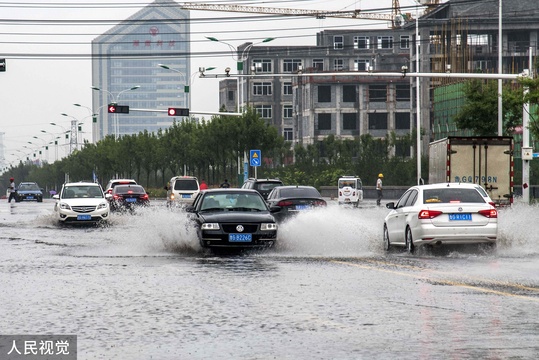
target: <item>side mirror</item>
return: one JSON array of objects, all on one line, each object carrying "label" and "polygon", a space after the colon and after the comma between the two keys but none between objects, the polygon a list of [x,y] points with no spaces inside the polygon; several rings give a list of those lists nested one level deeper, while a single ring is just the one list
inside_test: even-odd
[{"label": "side mirror", "polygon": [[270,211],[271,213],[280,212],[282,208],[279,206],[270,206]]},{"label": "side mirror", "polygon": [[195,213],[195,207],[191,205],[190,206],[186,206],[185,209],[186,212],[191,213]]},{"label": "side mirror", "polygon": [[113,196],[111,194],[107,193],[106,192],[105,197],[107,200],[113,199],[112,198]]},{"label": "side mirror", "polygon": [[52,196],[53,199],[58,200],[59,200],[59,196],[60,195],[56,194]]},{"label": "side mirror", "polygon": [[395,204],[394,202],[390,202],[386,204],[386,208],[391,209],[395,209]]}]

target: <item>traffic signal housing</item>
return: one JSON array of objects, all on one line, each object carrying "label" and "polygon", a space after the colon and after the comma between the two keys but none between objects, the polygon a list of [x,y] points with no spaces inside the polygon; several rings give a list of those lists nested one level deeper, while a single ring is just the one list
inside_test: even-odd
[{"label": "traffic signal housing", "polygon": [[168,108],[168,115],[171,116],[189,116],[189,109],[187,108]]},{"label": "traffic signal housing", "polygon": [[121,113],[128,114],[129,112],[129,106],[113,104],[112,102],[112,104],[108,104],[108,113]]}]

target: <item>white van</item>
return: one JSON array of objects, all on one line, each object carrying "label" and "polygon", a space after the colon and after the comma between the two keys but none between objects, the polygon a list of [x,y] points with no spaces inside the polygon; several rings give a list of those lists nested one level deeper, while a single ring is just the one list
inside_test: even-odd
[{"label": "white van", "polygon": [[338,205],[350,204],[357,208],[359,204],[363,199],[362,183],[360,178],[355,176],[344,176],[338,179]]},{"label": "white van", "polygon": [[167,206],[180,205],[191,205],[200,191],[199,183],[197,178],[192,176],[176,176],[170,179],[168,186],[164,186],[167,191]]}]

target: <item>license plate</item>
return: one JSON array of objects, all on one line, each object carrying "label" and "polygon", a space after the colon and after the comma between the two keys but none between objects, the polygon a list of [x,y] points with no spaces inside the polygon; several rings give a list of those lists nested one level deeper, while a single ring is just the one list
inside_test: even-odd
[{"label": "license plate", "polygon": [[191,198],[191,195],[189,194],[182,194],[182,198]]},{"label": "license plate", "polygon": [[26,198],[30,200],[33,200],[35,198],[32,196],[27,196]]},{"label": "license plate", "polygon": [[232,233],[230,234],[229,235],[229,242],[251,242],[252,240],[252,234],[240,234]]},{"label": "license plate", "polygon": [[451,221],[466,220],[471,221],[472,219],[472,217],[470,213],[463,213],[461,214],[449,214],[449,220]]},{"label": "license plate", "polygon": [[135,198],[126,198],[125,201],[128,202],[135,202],[138,200]]},{"label": "license plate", "polygon": [[311,208],[311,206],[309,205],[296,205],[296,210],[310,210]]},{"label": "license plate", "polygon": [[91,220],[91,215],[78,215],[77,218],[77,220]]}]

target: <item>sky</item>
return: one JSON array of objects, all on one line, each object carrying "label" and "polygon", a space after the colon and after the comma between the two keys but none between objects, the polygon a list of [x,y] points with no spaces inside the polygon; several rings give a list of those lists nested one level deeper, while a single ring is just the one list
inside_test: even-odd
[{"label": "sky", "polygon": [[[72,119],[84,123],[78,141],[91,140],[92,69],[90,57],[92,40],[152,2],[139,0],[0,0],[0,58],[6,58],[6,72],[0,72],[0,131],[3,135],[3,152],[5,163],[0,165],[0,174],[5,166],[14,165],[30,156],[69,128]],[[212,36],[236,46],[249,42],[255,43],[269,37],[276,38],[267,46],[300,45],[316,45],[316,33],[326,29],[338,29],[387,28],[387,22],[374,20],[327,18],[323,20],[313,18],[289,16],[270,19],[261,14],[200,11],[191,10],[191,71],[202,67],[217,67],[211,72],[224,73],[225,67],[236,68],[235,61],[226,44],[208,41],[205,36]],[[239,0],[233,1],[207,0],[195,3],[218,4],[229,4],[278,8],[320,10],[370,10],[382,13],[390,13],[393,0]],[[194,77],[191,85],[192,111],[218,112],[218,79],[201,79]],[[42,158],[50,162],[66,156],[69,147],[62,137],[58,147],[50,146],[48,151],[42,150]],[[418,2],[412,0],[400,0],[401,11],[416,14]],[[195,54],[215,50],[215,55],[202,57]],[[83,105],[78,108],[75,103]]]}]

